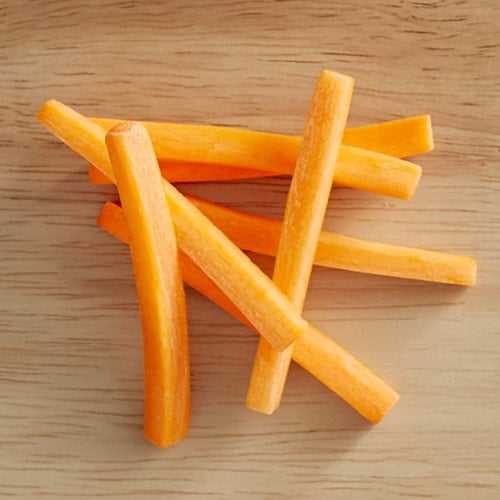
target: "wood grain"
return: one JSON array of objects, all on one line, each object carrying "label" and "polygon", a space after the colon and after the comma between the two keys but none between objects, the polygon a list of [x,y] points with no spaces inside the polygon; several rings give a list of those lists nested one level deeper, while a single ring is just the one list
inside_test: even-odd
[{"label": "wood grain", "polygon": [[[1,122],[0,223],[0,495],[8,497],[203,498],[498,498],[500,491],[499,413],[500,341],[500,258],[499,170],[500,78],[499,51],[500,7],[492,0],[398,2],[256,1],[85,2],[70,0],[30,2],[0,2]],[[304,314],[395,386],[402,400],[381,424],[374,428],[299,368],[292,367],[282,406],[271,418],[246,410],[244,401],[257,338],[194,292],[188,291],[193,385],[192,427],[187,440],[165,452],[154,448],[142,438],[142,351],[139,320],[128,250],[96,227],[95,219],[104,200],[117,197],[113,188],[88,186],[85,163],[50,136],[33,118],[44,100],[54,97],[90,115],[113,116],[229,125],[300,134],[316,77],[324,67],[349,74],[356,79],[349,126],[421,113],[432,114],[437,150],[417,160],[425,170],[416,196],[408,203],[335,187],[326,219],[326,227],[356,237],[471,255],[478,259],[478,285],[470,290],[316,268],[313,276]],[[286,179],[182,187],[187,191],[261,214],[281,216],[286,198]],[[269,258],[255,257],[267,271],[273,266]]]}]

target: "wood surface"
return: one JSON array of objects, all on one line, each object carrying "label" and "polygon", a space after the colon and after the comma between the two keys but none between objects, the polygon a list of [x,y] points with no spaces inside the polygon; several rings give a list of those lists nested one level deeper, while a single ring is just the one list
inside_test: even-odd
[{"label": "wood surface", "polygon": [[[6,1],[0,2],[0,87],[2,92],[0,135],[0,496],[31,498],[404,498],[500,498],[500,258],[499,170],[500,78],[499,50],[500,6],[495,0],[433,1],[241,1],[229,0],[141,2],[123,1]],[[393,385],[402,397],[383,422],[373,427],[296,365],[291,370],[281,408],[271,417],[250,411],[243,405],[258,337],[197,294],[188,289],[192,370],[192,423],[188,437],[173,449],[158,450],[142,438],[143,386],[140,323],[128,249],[98,228],[94,221],[104,201],[117,198],[114,187],[88,185],[85,163],[38,124],[33,116],[44,100],[54,97],[89,115],[227,125],[301,134],[314,82],[323,68],[352,74],[356,81],[348,126],[430,112],[434,127],[436,151],[414,159],[425,169],[416,196],[407,202],[334,187],[324,227],[351,236],[474,256],[478,262],[478,286],[469,289],[315,268],[304,314]],[[289,179],[279,179],[180,187],[185,191],[260,214],[282,216]],[[270,258],[254,257],[268,272],[273,268]]]}]

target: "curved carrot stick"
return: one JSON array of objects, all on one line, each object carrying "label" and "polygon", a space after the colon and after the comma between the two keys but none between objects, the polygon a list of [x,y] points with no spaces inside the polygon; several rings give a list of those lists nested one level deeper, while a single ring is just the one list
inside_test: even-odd
[{"label": "curved carrot stick", "polygon": [[[293,175],[302,137],[292,136],[233,128],[202,125],[193,125],[153,122],[143,122],[151,136],[160,165],[165,160],[176,161],[215,164],[229,168],[237,167],[250,170],[267,171],[276,175]],[[373,125],[375,132],[355,131],[345,144],[340,147],[336,167],[334,182],[340,185],[404,199],[408,199],[413,195],[421,175],[421,168],[416,164],[388,155],[358,147],[359,143],[363,144],[364,132],[372,137],[371,143],[374,148],[384,139],[390,144],[393,140],[391,134],[397,126],[383,126]],[[419,126],[417,135],[423,134],[422,143],[429,144],[428,136],[432,137],[429,120],[425,121],[429,127],[422,126],[422,120],[417,120]],[[124,120],[93,118],[93,122],[107,129]],[[415,119],[410,119],[410,127],[415,124]],[[394,134],[394,137],[401,141],[401,135]],[[375,137],[379,131],[379,139]],[[164,175],[169,175],[166,169]]]},{"label": "curved carrot stick", "polygon": [[167,447],[176,443],[184,437],[188,430],[190,405],[189,356],[185,299],[178,259],[176,238],[168,204],[163,193],[161,176],[155,154],[145,128],[139,123],[125,123],[116,126],[107,133],[106,142],[128,229],[130,247],[141,314],[143,336],[145,391],[144,436],[159,447]]}]

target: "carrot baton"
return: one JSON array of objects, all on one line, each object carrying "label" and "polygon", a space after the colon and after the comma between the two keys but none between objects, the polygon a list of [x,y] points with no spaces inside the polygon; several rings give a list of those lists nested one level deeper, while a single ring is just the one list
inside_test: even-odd
[{"label": "carrot baton", "polygon": [[[295,361],[372,423],[378,423],[398,400],[399,396],[393,389],[365,365],[340,346],[332,339],[313,326],[309,325],[304,334],[295,342],[292,356]],[[256,330],[245,316],[211,279],[188,257],[181,251],[179,255],[183,278],[187,284],[201,293],[239,320]],[[98,218],[98,225],[123,242],[128,243],[129,236],[122,209],[114,203],[108,202],[103,207]]]},{"label": "carrot baton", "polygon": [[[143,122],[151,136],[160,164],[166,160],[210,164],[254,170],[265,171],[275,175],[293,175],[302,137],[217,126],[177,124],[154,122]],[[385,154],[346,144],[340,147],[336,168],[334,182],[340,185],[404,199],[408,199],[413,195],[421,175],[421,167],[413,163]],[[379,132],[378,140],[375,133],[371,132],[371,144],[375,146],[384,139],[391,143],[391,133],[397,126],[384,126],[381,131],[377,125],[372,125]],[[94,122],[107,129],[123,120],[94,118]],[[424,134],[423,144],[429,144],[428,136],[432,136],[430,128],[422,127],[421,120],[417,120],[420,126],[417,135]],[[350,143],[359,144],[363,132],[353,132]],[[401,139],[401,135],[396,135],[397,139]],[[416,151],[413,145],[410,151]],[[165,170],[164,175],[169,176]]]},{"label": "carrot baton", "polygon": [[[331,232],[322,231],[319,238],[314,264],[319,266],[350,271],[391,277],[467,286],[475,286],[477,265],[475,259],[465,256],[358,239]],[[269,256],[276,256],[282,225],[282,221],[235,210],[191,195],[185,196],[233,241],[241,249]]]},{"label": "carrot baton", "polygon": [[145,128],[139,123],[124,123],[116,126],[107,133],[106,142],[123,208],[124,215],[128,226],[129,242],[141,315],[143,337],[145,386],[144,409],[144,433],[146,438],[160,447],[167,447],[180,441],[188,432],[190,404],[189,355],[185,298],[178,258],[176,238],[168,204],[163,193],[161,176],[155,154]]},{"label": "carrot baton", "polygon": [[[350,77],[329,71],[323,71],[319,77],[312,97],[300,150],[288,194],[273,275],[273,280],[290,299],[298,311],[302,311],[309,283],[318,241],[329,199],[337,159],[351,100],[353,81]],[[280,403],[293,351],[293,345],[279,353],[264,338],[260,337],[247,394],[246,403],[249,408],[268,414],[275,411]]]},{"label": "carrot baton", "polygon": [[[434,149],[434,145],[431,120],[430,115],[419,115],[344,129],[342,144],[381,153],[387,155],[402,158],[428,153]],[[218,138],[231,142],[231,135],[233,131],[236,135],[235,144],[254,134],[262,135],[260,146],[266,146],[265,138],[267,137],[269,147],[278,148],[280,140],[294,146],[297,155],[302,136],[298,136],[254,131],[231,127],[208,125],[195,125],[154,121],[145,121],[141,120],[154,138],[168,137],[175,140],[175,136],[184,134],[205,135],[214,139]],[[126,121],[122,119],[95,117],[91,120],[108,129],[119,122]],[[239,131],[243,131],[243,135],[238,138]],[[213,144],[209,139],[208,145]]]},{"label": "carrot baton", "polygon": [[[245,168],[213,164],[206,164],[190,162],[169,162],[164,160],[160,162],[160,169],[163,176],[171,183],[184,183],[207,182],[235,180],[276,176],[277,174],[273,172],[245,169]],[[111,180],[96,167],[93,165],[89,164],[89,182],[92,184],[112,184]]]},{"label": "carrot baton", "polygon": [[[163,178],[162,185],[169,204],[179,245],[233,301],[251,321],[261,334],[279,351],[284,349],[305,332],[307,323],[275,284],[233,243],[179,192],[167,181]],[[105,132],[102,128],[74,110],[55,100],[46,101],[36,116],[48,129],[75,151],[103,171],[105,175],[114,180],[114,177],[104,140]]]},{"label": "carrot baton", "polygon": [[[470,257],[358,239],[330,232],[324,231],[320,234],[314,262],[316,265],[343,270],[402,278],[459,285],[471,286],[475,284],[476,276],[476,260]],[[210,201],[188,195],[187,198],[226,234],[239,248],[270,256],[276,256],[282,225],[282,221],[235,210]]]}]

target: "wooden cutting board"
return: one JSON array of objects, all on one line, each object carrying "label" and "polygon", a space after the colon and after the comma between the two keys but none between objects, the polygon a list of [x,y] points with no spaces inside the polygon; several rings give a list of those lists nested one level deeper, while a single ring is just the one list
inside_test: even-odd
[{"label": "wooden cutting board", "polygon": [[[498,33],[500,29],[500,7],[492,0],[399,2],[255,1],[80,2],[74,0],[29,2],[24,0],[1,5],[0,55],[2,100],[0,127],[0,495],[29,498],[87,497],[120,498],[396,498],[403,496],[450,498],[499,498],[500,261],[499,84]],[[270,417],[245,409],[244,400],[258,337],[192,290],[188,290],[193,391],[191,429],[185,441],[169,450],[156,449],[142,438],[142,344],[129,250],[98,228],[94,221],[104,201],[117,198],[114,187],[88,185],[86,163],[51,136],[33,117],[44,100],[54,97],[89,115],[226,125],[300,135],[316,77],[325,68],[351,74],[356,81],[348,125],[352,126],[426,113],[432,116],[436,151],[413,159],[424,168],[418,192],[406,202],[335,186],[324,227],[350,236],[473,256],[478,262],[478,283],[470,289],[316,268],[314,272],[304,314],[394,386],[402,398],[380,425],[372,426],[299,367],[292,365],[282,406]],[[249,212],[281,217],[290,180],[277,178],[206,185],[181,185],[181,189]],[[251,255],[266,271],[272,270],[272,259]]]}]

